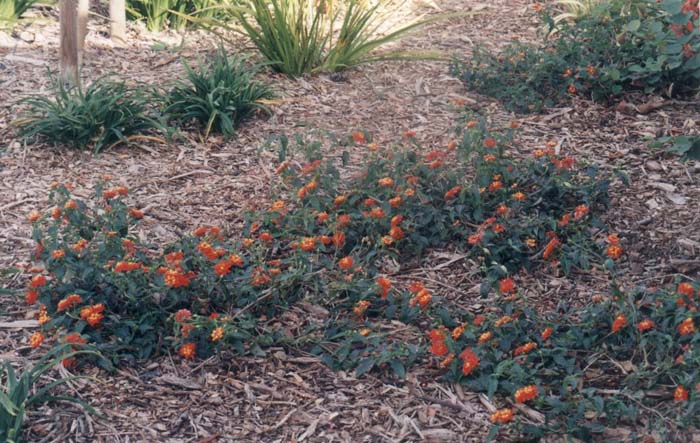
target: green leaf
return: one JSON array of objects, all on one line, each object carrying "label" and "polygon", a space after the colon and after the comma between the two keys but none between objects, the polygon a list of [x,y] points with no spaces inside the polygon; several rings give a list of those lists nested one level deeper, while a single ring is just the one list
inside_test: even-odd
[{"label": "green leaf", "polygon": [[358,365],[355,371],[356,376],[360,376],[371,370],[374,366],[376,362],[375,358],[370,357],[362,360]]},{"label": "green leaf", "polygon": [[398,359],[394,359],[390,361],[390,366],[396,376],[402,379],[404,379],[406,375],[406,372],[404,364],[399,360]]}]

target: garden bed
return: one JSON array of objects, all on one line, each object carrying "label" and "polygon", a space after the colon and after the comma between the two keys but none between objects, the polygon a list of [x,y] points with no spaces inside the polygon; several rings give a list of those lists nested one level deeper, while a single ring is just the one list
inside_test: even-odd
[{"label": "garden bed", "polygon": [[[416,140],[428,150],[448,144],[463,106],[487,112],[495,126],[518,120],[520,157],[553,141],[558,150],[577,159],[627,171],[631,184],[613,183],[611,210],[606,221],[622,240],[626,254],[618,269],[622,285],[643,284],[659,287],[677,273],[696,280],[700,274],[700,209],[695,203],[700,197],[700,165],[648,149],[645,138],[698,124],[697,106],[679,101],[644,115],[575,99],[569,106],[533,116],[512,116],[491,99],[465,92],[459,81],[447,75],[447,65],[434,62],[401,62],[370,65],[348,71],[340,80],[325,74],[293,81],[270,73],[269,79],[282,96],[271,117],[256,119],[227,141],[213,137],[202,143],[194,133],[186,133],[191,144],[122,146],[97,155],[22,143],[9,128],[16,111],[10,105],[0,110],[1,146],[8,146],[0,155],[0,268],[22,267],[33,248],[26,216],[32,209],[47,209],[46,194],[50,182],[74,183],[82,198],[104,173],[130,188],[130,197],[147,212],[140,225],[153,244],[170,241],[200,225],[216,224],[240,229],[245,210],[267,208],[278,160],[275,151],[260,149],[268,137],[282,133],[291,135],[309,129],[330,130],[342,138],[359,128],[373,135],[374,141],[385,146],[400,142],[406,130],[416,131]],[[26,429],[28,441],[249,441],[326,440],[393,441],[482,441],[490,427],[491,401],[460,386],[437,382],[441,371],[431,367],[413,367],[405,380],[383,379],[371,374],[356,379],[352,372],[333,372],[311,355],[291,355],[280,349],[269,349],[266,358],[223,353],[194,363],[169,354],[109,374],[93,368],[86,371],[99,379],[98,383],[76,382],[73,392],[94,405],[104,416],[87,416],[78,408],[44,407],[30,414]],[[483,9],[477,18],[451,19],[401,43],[412,48],[430,47],[463,53],[469,42],[498,47],[513,38],[533,39],[536,24],[525,1],[478,3],[453,1],[440,7],[448,10]],[[145,82],[180,76],[179,56],[195,59],[201,35],[188,36],[183,52],[154,51],[150,35],[126,49],[111,48],[94,27],[90,33],[84,68],[89,79],[112,71]],[[400,279],[421,280],[438,294],[455,300],[476,314],[485,308],[477,287],[481,280],[474,262],[462,259],[449,249],[434,252]],[[0,48],[0,60],[3,64],[0,102],[8,103],[47,87],[44,63],[55,66],[55,28],[47,28],[45,41],[12,49]],[[562,298],[583,306],[595,295],[610,290],[604,273],[587,272],[565,277],[541,271],[521,278],[518,283],[543,312]],[[2,358],[32,360],[26,340],[34,329],[1,327]],[[2,294],[0,321],[7,323],[31,318],[34,313]],[[287,329],[302,328],[306,320],[323,314],[301,304],[281,319]],[[351,165],[365,156],[365,147],[349,145]],[[21,288],[26,278],[15,275],[2,282],[9,288]]]}]

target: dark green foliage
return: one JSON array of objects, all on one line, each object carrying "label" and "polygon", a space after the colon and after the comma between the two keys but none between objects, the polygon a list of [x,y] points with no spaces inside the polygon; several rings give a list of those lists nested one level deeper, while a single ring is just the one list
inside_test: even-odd
[{"label": "dark green foliage", "polygon": [[697,11],[680,0],[667,0],[660,3],[653,1],[638,1],[633,9],[622,2],[604,2],[590,14],[573,23],[556,23],[547,13],[542,14],[543,21],[548,31],[546,39],[540,44],[513,43],[497,54],[478,48],[469,62],[454,62],[452,72],[460,77],[469,89],[498,98],[509,109],[521,112],[529,112],[560,103],[573,94],[581,94],[598,101],[606,101],[626,91],[661,92],[671,95],[679,95],[695,90],[700,84],[700,34]]},{"label": "dark green foliage", "polygon": [[19,134],[24,137],[41,137],[52,143],[71,145],[78,148],[92,147],[95,152],[120,143],[125,143],[133,136],[153,131],[164,131],[165,127],[149,111],[148,100],[143,89],[133,88],[122,82],[111,81],[105,78],[99,78],[84,90],[80,88],[69,88],[61,84],[56,84],[53,97],[34,95],[19,102],[28,106],[26,117],[18,121]]},{"label": "dark green foliage", "polygon": [[236,55],[229,58],[224,50],[221,48],[210,65],[201,64],[196,70],[185,64],[187,75],[187,81],[181,81],[163,98],[165,102],[165,113],[174,119],[182,121],[195,120],[205,127],[205,138],[212,131],[223,133],[226,137],[232,135],[240,123],[251,116],[258,110],[269,112],[263,101],[274,97],[270,87],[254,79],[259,68],[247,66],[246,58]]}]

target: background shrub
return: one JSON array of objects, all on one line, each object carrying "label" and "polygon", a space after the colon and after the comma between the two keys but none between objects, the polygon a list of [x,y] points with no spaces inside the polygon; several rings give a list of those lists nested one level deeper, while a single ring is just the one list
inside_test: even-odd
[{"label": "background shrub", "polygon": [[224,7],[229,4],[228,0],[127,0],[127,13],[130,18],[136,20],[144,20],[149,31],[156,32],[162,31],[168,27],[172,29],[179,30],[183,29],[189,22],[182,16],[187,15],[191,15],[203,18],[217,18],[224,19],[228,17]]},{"label": "background shrub", "polygon": [[468,88],[499,98],[507,108],[521,112],[529,112],[557,104],[574,94],[583,94],[595,100],[606,101],[626,91],[638,90],[648,94],[657,91],[673,95],[679,95],[695,91],[700,84],[700,22],[697,3],[679,0],[631,2],[604,2],[574,22],[562,21],[557,25],[546,10],[541,17],[548,29],[546,41],[538,45],[513,43],[497,54],[479,48],[468,62],[455,62],[452,72],[460,77]]}]

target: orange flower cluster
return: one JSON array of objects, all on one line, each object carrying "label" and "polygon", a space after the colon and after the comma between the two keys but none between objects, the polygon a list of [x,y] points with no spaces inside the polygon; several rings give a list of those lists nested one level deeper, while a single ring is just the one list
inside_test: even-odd
[{"label": "orange flower cluster", "polygon": [[512,317],[508,315],[504,315],[495,322],[495,326],[498,327],[500,327],[504,325],[513,321],[513,317]]},{"label": "orange flower cluster", "polygon": [[76,345],[82,345],[87,343],[87,340],[82,337],[79,333],[69,333],[71,334],[67,334],[64,338],[64,342],[69,344]]},{"label": "orange flower cluster", "polygon": [[478,367],[480,360],[478,356],[473,352],[471,348],[467,348],[459,355],[463,362],[462,369],[462,374],[465,376],[469,375],[472,371]]},{"label": "orange flower cluster", "polygon": [[210,260],[215,260],[224,255],[225,254],[225,250],[221,248],[214,249],[209,243],[205,242],[200,242],[197,247],[200,253]]},{"label": "orange flower cluster", "polygon": [[439,329],[435,329],[430,331],[428,335],[431,343],[430,352],[437,357],[441,357],[446,355],[450,352],[445,342],[446,337],[444,331]]},{"label": "orange flower cluster", "polygon": [[454,328],[451,334],[452,338],[455,340],[459,339],[464,333],[466,328],[466,324],[464,323]]},{"label": "orange flower cluster", "polygon": [[261,286],[269,284],[272,280],[270,276],[266,273],[264,269],[260,267],[253,268],[251,279],[251,286]]},{"label": "orange flower cluster", "polygon": [[47,281],[46,277],[42,275],[37,275],[32,278],[30,283],[30,287],[32,288],[36,288],[41,287],[46,285]]},{"label": "orange flower cluster", "polygon": [[549,339],[553,333],[554,331],[552,327],[546,327],[541,334],[541,337],[543,341],[545,341]]},{"label": "orange flower cluster", "polygon": [[317,216],[317,222],[321,224],[325,223],[327,222],[329,218],[329,214],[325,212],[319,212]]},{"label": "orange flower cluster", "polygon": [[122,186],[111,189],[103,191],[103,197],[106,199],[112,199],[118,196],[124,196],[128,195],[128,188]]},{"label": "orange flower cluster", "polygon": [[616,333],[620,331],[623,327],[627,325],[627,320],[625,316],[623,315],[618,315],[614,320],[611,329],[612,333]]},{"label": "orange flower cluster", "polygon": [[225,333],[224,328],[220,326],[215,328],[212,332],[210,336],[210,338],[212,342],[216,342],[220,340],[224,337]]},{"label": "orange flower cluster", "polygon": [[318,187],[318,183],[314,180],[312,180],[297,191],[297,197],[300,199],[304,199],[308,193],[314,190]]},{"label": "orange flower cluster", "polygon": [[538,393],[538,389],[536,385],[529,385],[524,387],[517,389],[514,395],[514,399],[516,403],[524,403],[533,399],[537,397]]},{"label": "orange flower cluster", "polygon": [[614,234],[610,234],[607,239],[609,245],[606,250],[606,255],[612,259],[615,260],[619,259],[622,256],[623,250],[619,244],[619,238]]},{"label": "orange flower cluster", "polygon": [[447,201],[454,199],[457,195],[461,192],[462,188],[461,186],[455,186],[449,190],[445,193],[444,198]]},{"label": "orange flower cluster", "polygon": [[385,177],[378,180],[378,185],[384,187],[393,187],[394,185],[394,180],[390,177]]},{"label": "orange flower cluster", "polygon": [[300,247],[303,251],[310,252],[314,251],[316,247],[316,239],[313,237],[306,237],[302,239],[300,243]]},{"label": "orange flower cluster", "polygon": [[82,299],[80,295],[76,294],[72,294],[58,302],[57,309],[59,312],[62,311],[67,310],[78,304],[82,303]]},{"label": "orange flower cluster", "polygon": [[481,334],[478,340],[478,343],[481,344],[488,342],[493,337],[493,333],[489,331],[488,331]]},{"label": "orange flower cluster", "polygon": [[579,205],[575,208],[574,213],[574,218],[575,220],[579,220],[583,218],[587,214],[588,214],[589,210],[588,206],[584,205]]},{"label": "orange flower cluster", "polygon": [[549,259],[556,249],[562,244],[558,237],[554,234],[552,233],[550,241],[547,244],[544,249],[543,253],[543,257],[545,260]]},{"label": "orange flower cluster", "polygon": [[[695,292],[694,288],[691,284],[686,282],[683,282],[678,285],[677,289],[677,293],[684,295],[690,298],[692,298]],[[698,293],[699,297],[700,295],[700,290]]]},{"label": "orange flower cluster", "polygon": [[348,256],[341,258],[338,263],[339,267],[344,270],[348,270],[352,268],[354,264],[354,260],[351,256]]},{"label": "orange flower cluster", "polygon": [[653,321],[649,319],[645,319],[645,320],[640,321],[637,326],[637,328],[640,332],[644,332],[654,328],[655,326],[654,322]]},{"label": "orange flower cluster", "polygon": [[513,410],[509,408],[503,408],[505,409],[500,409],[494,412],[490,417],[491,422],[495,424],[505,424],[513,420],[514,415]]},{"label": "orange flower cluster", "polygon": [[689,335],[694,333],[695,331],[695,327],[693,319],[689,317],[679,324],[678,329],[680,335]]},{"label": "orange flower cluster", "polygon": [[187,287],[190,283],[190,279],[194,276],[192,273],[185,274],[179,269],[169,269],[165,268],[163,273],[164,275],[164,282],[168,287],[173,288]]},{"label": "orange flower cluster", "polygon": [[526,197],[524,193],[520,192],[517,192],[513,194],[512,198],[517,201],[521,201],[525,200]]},{"label": "orange flower cluster", "polygon": [[389,291],[390,290],[392,286],[390,280],[384,277],[378,277],[375,279],[375,283],[379,286],[380,290],[380,295],[382,299],[383,300],[387,299]]},{"label": "orange flower cluster", "polygon": [[681,386],[677,386],[674,391],[673,398],[674,396],[674,401],[678,402],[687,401],[689,398],[689,393],[687,389],[685,387]]},{"label": "orange flower cluster", "polygon": [[140,269],[142,268],[142,264],[138,262],[122,261],[115,263],[114,272],[128,272]]},{"label": "orange flower cluster", "polygon": [[366,144],[367,141],[365,136],[363,132],[358,131],[354,131],[352,135],[353,141],[358,144]]},{"label": "orange flower cluster", "polygon": [[197,237],[202,237],[207,236],[221,238],[221,228],[214,226],[200,226],[193,231],[193,235]]},{"label": "orange flower cluster", "polygon": [[52,258],[56,259],[60,259],[64,257],[65,257],[65,251],[62,249],[58,249],[53,251],[52,252]]},{"label": "orange flower cluster", "polygon": [[37,290],[33,289],[29,289],[25,294],[25,300],[28,305],[31,305],[37,302],[39,294]]},{"label": "orange flower cluster", "polygon": [[409,306],[413,307],[414,306],[419,305],[420,307],[425,309],[430,303],[432,299],[432,294],[428,289],[424,287],[422,283],[418,282],[414,282],[408,289],[415,294],[409,301]]},{"label": "orange flower cluster", "polygon": [[85,307],[80,310],[80,318],[86,321],[91,327],[96,327],[100,324],[104,317],[103,314],[105,307],[102,303],[89,306]]},{"label": "orange flower cluster", "polygon": [[321,164],[322,163],[320,159],[317,159],[303,166],[300,171],[301,175],[307,175],[311,173],[317,169]]},{"label": "orange flower cluster", "polygon": [[196,347],[195,343],[191,342],[187,343],[186,343],[181,346],[178,352],[181,357],[185,359],[192,359],[195,357],[196,353]]},{"label": "orange flower cluster", "polygon": [[80,252],[86,248],[89,242],[85,239],[81,239],[69,247],[73,250],[77,252]]},{"label": "orange flower cluster", "polygon": [[526,354],[537,348],[537,343],[533,342],[529,342],[525,344],[518,347],[513,351],[513,355],[516,356]]},{"label": "orange flower cluster", "polygon": [[483,238],[483,234],[479,233],[475,233],[477,234],[473,234],[468,237],[468,244],[472,246],[481,243],[481,242]]},{"label": "orange flower cluster", "polygon": [[46,306],[42,304],[42,305],[39,306],[39,312],[37,316],[39,325],[43,325],[47,323],[51,320],[51,318],[48,314]]},{"label": "orange flower cluster", "polygon": [[514,293],[516,290],[515,283],[513,279],[509,277],[508,277],[501,280],[500,279],[499,286],[499,291],[503,294],[507,294]]},{"label": "orange flower cluster", "polygon": [[187,321],[191,320],[192,316],[191,312],[187,309],[181,309],[176,312],[175,317],[174,317],[176,322],[181,323],[187,322]]},{"label": "orange flower cluster", "polygon": [[29,342],[32,349],[35,349],[41,346],[41,345],[45,339],[45,337],[43,333],[39,332],[34,332],[30,337]]},{"label": "orange flower cluster", "polygon": [[136,208],[132,208],[129,210],[129,214],[133,217],[137,219],[139,219],[143,218],[145,212]]},{"label": "orange flower cluster", "polygon": [[363,317],[366,311],[369,307],[371,304],[369,301],[365,300],[360,300],[362,301],[358,301],[353,309],[353,313],[358,317]]}]

